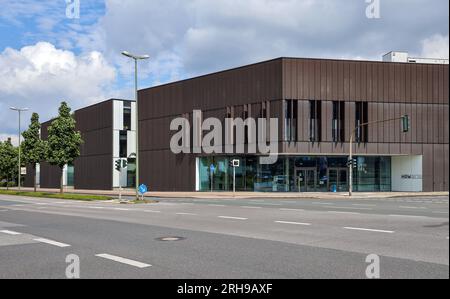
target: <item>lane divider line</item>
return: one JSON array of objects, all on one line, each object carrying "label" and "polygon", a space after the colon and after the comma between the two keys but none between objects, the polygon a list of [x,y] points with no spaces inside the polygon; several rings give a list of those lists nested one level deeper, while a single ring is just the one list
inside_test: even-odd
[{"label": "lane divider line", "polygon": [[275,221],[275,223],[282,224],[297,225],[307,226],[311,226],[311,224],[309,223],[301,223],[297,222],[283,221]]},{"label": "lane divider line", "polygon": [[7,230],[4,230],[0,231],[2,233],[10,235],[21,235],[21,233],[16,232]]},{"label": "lane divider line", "polygon": [[248,218],[237,217],[227,216],[219,216],[217,217],[223,219],[238,220],[248,220]]},{"label": "lane divider line", "polygon": [[114,261],[120,263],[136,267],[141,269],[151,267],[152,265],[136,261],[124,258],[121,257],[108,254],[98,254],[95,256],[102,258]]},{"label": "lane divider line", "polygon": [[351,227],[344,227],[344,229],[349,230],[363,231],[372,232],[385,233],[392,234],[396,232],[394,231],[381,230],[373,229],[359,228]]},{"label": "lane divider line", "polygon": [[197,214],[191,213],[176,213],[176,215],[182,215],[193,216],[197,216]]},{"label": "lane divider line", "polygon": [[59,247],[61,248],[70,247],[71,245],[55,241],[43,238],[39,238],[37,239],[33,239],[33,240],[38,242],[47,244]]}]

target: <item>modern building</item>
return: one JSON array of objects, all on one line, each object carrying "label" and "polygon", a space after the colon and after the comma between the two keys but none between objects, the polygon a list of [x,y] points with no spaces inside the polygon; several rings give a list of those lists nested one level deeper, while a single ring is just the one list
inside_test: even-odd
[{"label": "modern building", "polygon": [[[347,191],[349,187],[349,170],[347,166],[350,147],[350,136],[357,125],[379,121],[387,121],[364,126],[355,131],[353,150],[357,163],[354,169],[354,191],[449,191],[449,125],[448,60],[410,59],[407,53],[392,52],[383,57],[383,61],[360,61],[290,58],[281,58],[151,88],[139,90],[140,182],[148,186],[150,191],[233,191],[233,169],[229,164],[231,160],[238,159],[241,167],[236,168],[236,190],[262,192],[314,192]],[[84,142],[80,156],[72,166],[67,167],[66,183],[78,189],[102,189],[109,190],[122,186],[133,186],[135,181],[134,153],[135,131],[135,102],[110,100],[75,112],[77,127],[82,133]],[[241,141],[226,142],[227,126],[225,119],[275,119],[279,129],[265,140],[276,143],[277,150],[270,153],[278,157],[275,164],[261,164],[259,160],[264,154],[259,151],[249,152],[253,139],[247,132],[243,140],[245,150],[243,154],[227,153],[226,146],[236,149]],[[224,140],[217,152],[208,154],[198,146],[209,131],[201,129],[201,122],[213,117],[221,121]],[[174,153],[170,146],[172,138],[178,132],[170,129],[175,118],[185,118],[190,124],[188,153]],[[54,168],[43,163],[40,168],[40,187],[59,187],[59,175]],[[115,159],[128,159],[130,167],[120,176],[114,169]],[[400,118],[405,115],[410,116],[410,130],[403,133]],[[42,126],[42,136],[46,138],[47,123]],[[237,135],[232,126],[232,137]]]},{"label": "modern building", "polygon": [[[81,147],[81,156],[75,160],[74,165],[68,165],[64,168],[63,181],[65,187],[89,190],[109,190],[120,187],[131,188],[135,186],[135,163],[136,109],[135,102],[123,100],[113,99],[78,110],[73,113],[76,121],[76,129],[80,131],[84,142]],[[60,182],[60,169],[47,163],[42,163],[37,167],[40,187],[45,188],[59,188]],[[120,173],[115,170],[115,161],[120,160],[127,160],[129,166]],[[29,166],[25,180],[25,186],[33,187],[33,171]],[[49,121],[41,125],[41,137],[45,140],[48,136],[48,128],[53,121]]]},{"label": "modern building", "polygon": [[[139,91],[139,105],[141,181],[157,191],[233,191],[233,172],[228,162],[233,159],[241,159],[240,167],[236,169],[236,190],[272,192],[348,191],[349,173],[347,165],[350,147],[349,142],[352,130],[359,124],[381,120],[397,119],[404,115],[410,116],[410,131],[403,133],[400,120],[365,126],[356,132],[354,150],[358,164],[354,172],[354,191],[449,191],[449,168],[448,153],[449,124],[448,63],[394,62],[357,61],[289,58],[281,58],[273,60],[143,90]],[[278,118],[278,162],[272,165],[261,165],[258,161],[259,154],[230,155],[224,154],[174,154],[170,148],[171,137],[177,132],[169,130],[172,119],[184,116],[194,128],[193,110],[201,110],[203,120],[213,117],[223,120],[227,118]],[[208,131],[190,133],[201,139]]]}]

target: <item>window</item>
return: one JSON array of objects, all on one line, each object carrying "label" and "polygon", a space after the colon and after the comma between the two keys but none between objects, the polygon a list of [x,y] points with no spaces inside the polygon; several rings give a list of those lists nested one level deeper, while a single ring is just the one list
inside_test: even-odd
[{"label": "window", "polygon": [[310,141],[313,142],[320,142],[321,140],[321,130],[322,116],[322,112],[321,101],[310,101]]},{"label": "window", "polygon": [[132,126],[131,125],[131,102],[124,102],[124,110],[123,114],[124,122],[124,130],[131,130]]},{"label": "window", "polygon": [[333,104],[333,111],[332,130],[332,134],[333,142],[345,142],[345,103],[343,102],[334,101]]},{"label": "window", "polygon": [[297,134],[298,112],[298,102],[295,100],[287,100],[284,102],[285,108],[285,141],[293,142],[297,141]]},{"label": "window", "polygon": [[361,143],[367,143],[368,141],[368,125],[360,126],[368,123],[368,103],[366,102],[356,102],[355,113],[355,123],[356,131],[355,138],[356,142]]},{"label": "window", "polygon": [[120,158],[127,158],[127,145],[128,141],[127,136],[127,131],[120,131],[120,139],[119,152]]}]

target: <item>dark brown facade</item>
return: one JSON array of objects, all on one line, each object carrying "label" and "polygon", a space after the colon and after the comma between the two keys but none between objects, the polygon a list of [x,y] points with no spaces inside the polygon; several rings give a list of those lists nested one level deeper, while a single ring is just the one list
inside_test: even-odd
[{"label": "dark brown facade", "polygon": [[[60,188],[61,180],[61,169],[57,166],[53,166],[46,162],[42,162],[40,165],[40,188],[52,188],[56,189]],[[46,122],[41,125],[41,138],[45,141],[48,137],[48,128],[50,127],[53,120]]]},{"label": "dark brown facade", "polygon": [[[243,117],[245,109],[249,117],[259,117],[262,107],[268,102],[268,112],[271,117],[280,119],[279,130],[280,154],[305,155],[348,155],[350,134],[354,127],[356,106],[363,102],[368,108],[368,121],[388,119],[409,115],[411,119],[411,130],[407,133],[401,133],[400,122],[391,122],[368,127],[367,142],[362,142],[355,146],[356,155],[378,156],[423,155],[423,191],[448,191],[449,179],[448,143],[449,125],[448,65],[375,62],[313,59],[282,58],[270,61],[139,91],[140,167],[141,182],[147,184],[153,191],[195,191],[196,177],[196,156],[191,154],[174,155],[170,149],[170,140],[173,134],[170,130],[170,123],[175,118],[188,114],[192,120],[192,110],[201,110],[204,118],[213,117],[224,119],[230,110],[233,117]],[[343,142],[334,142],[332,136],[333,102],[344,102],[345,115],[344,138]],[[319,142],[310,142],[310,101],[321,101],[321,128]],[[285,104],[287,100],[296,102],[296,137],[289,142],[285,141]]]},{"label": "dark brown facade", "polygon": [[74,185],[76,189],[95,190],[111,190],[113,186],[112,157],[113,159],[113,99],[82,109],[75,111],[75,117],[77,129],[81,133],[83,141],[80,151],[80,157],[75,160],[74,167]]}]

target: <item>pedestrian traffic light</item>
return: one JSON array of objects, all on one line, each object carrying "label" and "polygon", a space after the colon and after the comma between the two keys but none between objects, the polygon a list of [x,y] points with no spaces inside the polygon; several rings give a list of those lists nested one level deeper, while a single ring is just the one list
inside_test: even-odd
[{"label": "pedestrian traffic light", "polygon": [[410,120],[408,115],[404,115],[402,118],[402,131],[405,133],[409,132],[410,128]]},{"label": "pedestrian traffic light", "polygon": [[349,167],[357,168],[357,158],[352,158],[354,159],[349,160],[351,159],[348,160],[347,165]]},{"label": "pedestrian traffic light", "polygon": [[122,162],[119,158],[119,160],[116,160],[115,165],[115,169],[120,172],[122,169]]},{"label": "pedestrian traffic light", "polygon": [[123,160],[122,163],[122,168],[124,169],[128,167],[128,161],[127,160]]}]

